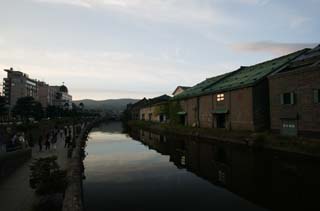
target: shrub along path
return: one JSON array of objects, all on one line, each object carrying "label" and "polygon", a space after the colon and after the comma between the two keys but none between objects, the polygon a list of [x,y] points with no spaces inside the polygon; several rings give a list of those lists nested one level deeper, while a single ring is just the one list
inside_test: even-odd
[{"label": "shrub along path", "polygon": [[46,157],[55,155],[58,156],[58,163],[62,169],[66,169],[67,165],[67,148],[64,148],[64,143],[58,141],[57,145],[57,149],[55,151],[52,147],[49,151],[44,150],[40,153],[37,144],[33,149],[32,158],[16,170],[13,174],[8,176],[4,181],[0,181],[0,210],[7,211],[31,211],[34,203],[37,199],[36,195],[34,190],[30,188],[29,183],[29,177],[30,173],[29,166],[34,158]]}]

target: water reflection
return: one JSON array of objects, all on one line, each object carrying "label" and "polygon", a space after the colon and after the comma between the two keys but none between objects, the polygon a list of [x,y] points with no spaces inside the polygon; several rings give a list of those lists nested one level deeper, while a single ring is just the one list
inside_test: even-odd
[{"label": "water reflection", "polygon": [[227,189],[248,200],[272,210],[320,210],[317,199],[320,186],[320,180],[319,159],[295,154],[269,150],[253,149],[245,146],[220,142],[214,142],[202,139],[200,140],[191,139],[187,137],[171,136],[166,136],[146,131],[133,128],[130,133],[132,138],[139,141],[149,148],[155,150],[163,155],[170,156],[170,161],[179,169],[186,169],[198,176],[205,179],[213,184]]},{"label": "water reflection", "polygon": [[[211,184],[207,181],[188,171],[184,168],[190,165],[192,157],[188,155],[191,148],[185,141],[176,141],[172,142],[165,136],[161,136],[154,134],[140,131],[131,133],[134,138],[122,133],[121,124],[117,123],[110,123],[94,130],[90,135],[90,139],[86,150],[88,154],[84,162],[86,178],[83,185],[86,210],[94,211],[99,210],[214,210],[264,210],[217,186]],[[194,168],[199,161],[195,159]]]}]

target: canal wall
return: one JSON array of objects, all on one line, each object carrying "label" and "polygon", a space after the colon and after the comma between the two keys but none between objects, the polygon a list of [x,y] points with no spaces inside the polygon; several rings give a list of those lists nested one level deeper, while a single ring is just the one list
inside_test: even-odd
[{"label": "canal wall", "polygon": [[30,149],[22,149],[24,150],[20,150],[11,152],[7,152],[0,154],[0,179],[1,179],[7,176],[17,169],[20,166],[31,158],[32,154],[32,150]]},{"label": "canal wall", "polygon": [[84,170],[83,161],[85,157],[84,151],[86,144],[87,137],[91,129],[97,124],[101,121],[101,119],[97,119],[89,123],[81,125],[81,131],[76,140],[75,146],[70,154],[70,158],[68,162],[67,173],[68,186],[67,186],[64,197],[62,211],[84,211],[83,196],[82,182],[84,175]]},{"label": "canal wall", "polygon": [[299,137],[286,137],[272,134],[267,132],[261,133],[254,133],[247,131],[233,131],[217,129],[199,128],[188,127],[179,125],[175,125],[145,121],[136,120],[127,122],[128,127],[134,127],[148,130],[152,132],[191,137],[204,139],[222,142],[241,144],[250,147],[257,148],[261,148],[275,150],[283,152],[295,153],[313,157],[320,157],[320,144],[319,140],[314,139],[310,139]]}]

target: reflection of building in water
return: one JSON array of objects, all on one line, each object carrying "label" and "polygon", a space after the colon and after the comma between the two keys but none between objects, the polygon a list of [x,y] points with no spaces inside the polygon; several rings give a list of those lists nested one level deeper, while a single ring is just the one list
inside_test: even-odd
[{"label": "reflection of building in water", "polygon": [[315,161],[314,159],[287,153],[282,153],[275,151],[266,151],[250,148],[246,146],[220,142],[216,142],[205,140],[196,140],[184,137],[174,137],[166,136],[165,140],[160,135],[140,130],[140,136],[139,140],[147,146],[164,155],[169,155],[171,161],[179,168],[184,168],[205,179],[216,185],[222,186],[248,200],[274,210],[309,210],[317,201],[317,192],[320,187],[320,182],[318,178],[320,177],[319,160]]},{"label": "reflection of building in water", "polygon": [[150,132],[142,130],[140,130],[140,138],[141,142],[147,146],[151,149],[153,149],[160,153],[164,155],[169,155],[168,147],[170,147],[164,143],[168,142],[167,141],[167,138],[164,136],[160,135]]}]

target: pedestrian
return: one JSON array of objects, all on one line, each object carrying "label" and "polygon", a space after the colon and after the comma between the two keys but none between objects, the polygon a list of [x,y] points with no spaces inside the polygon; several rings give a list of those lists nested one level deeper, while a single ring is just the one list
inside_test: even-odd
[{"label": "pedestrian", "polygon": [[19,134],[18,138],[19,142],[22,146],[22,148],[27,148],[27,144],[25,140],[24,133],[25,132],[23,132]]},{"label": "pedestrian", "polygon": [[65,149],[68,145],[68,142],[69,136],[66,136],[65,139],[65,143],[64,147]]},{"label": "pedestrian", "polygon": [[65,141],[65,137],[63,129],[61,129],[59,135],[60,133],[60,137],[59,141],[61,142]]},{"label": "pedestrian", "polygon": [[45,144],[45,148],[46,150],[50,150],[50,146],[51,138],[50,133],[48,133],[47,136]]},{"label": "pedestrian", "polygon": [[15,133],[11,140],[11,144],[14,146],[16,143],[17,139],[17,135]]},{"label": "pedestrian", "polygon": [[3,151],[5,151],[5,147],[4,149],[5,144],[5,140],[3,136],[2,136],[0,132],[0,153]]},{"label": "pedestrian", "polygon": [[38,141],[39,148],[39,152],[43,151],[42,150],[42,145],[43,137],[44,136],[40,135]]},{"label": "pedestrian", "polygon": [[34,147],[33,136],[31,132],[30,131],[28,141],[28,145],[33,148]]},{"label": "pedestrian", "polygon": [[70,140],[70,142],[72,138],[73,139],[74,134],[73,125],[70,125],[69,130]]},{"label": "pedestrian", "polygon": [[57,148],[57,139],[58,135],[57,135],[56,131],[54,131],[52,136],[50,137],[52,137],[51,140],[52,145],[54,150],[58,149]]},{"label": "pedestrian", "polygon": [[70,135],[66,137],[67,148],[70,148],[71,144],[71,135]]},{"label": "pedestrian", "polygon": [[66,125],[64,128],[64,134],[66,138],[68,135],[68,129]]}]

